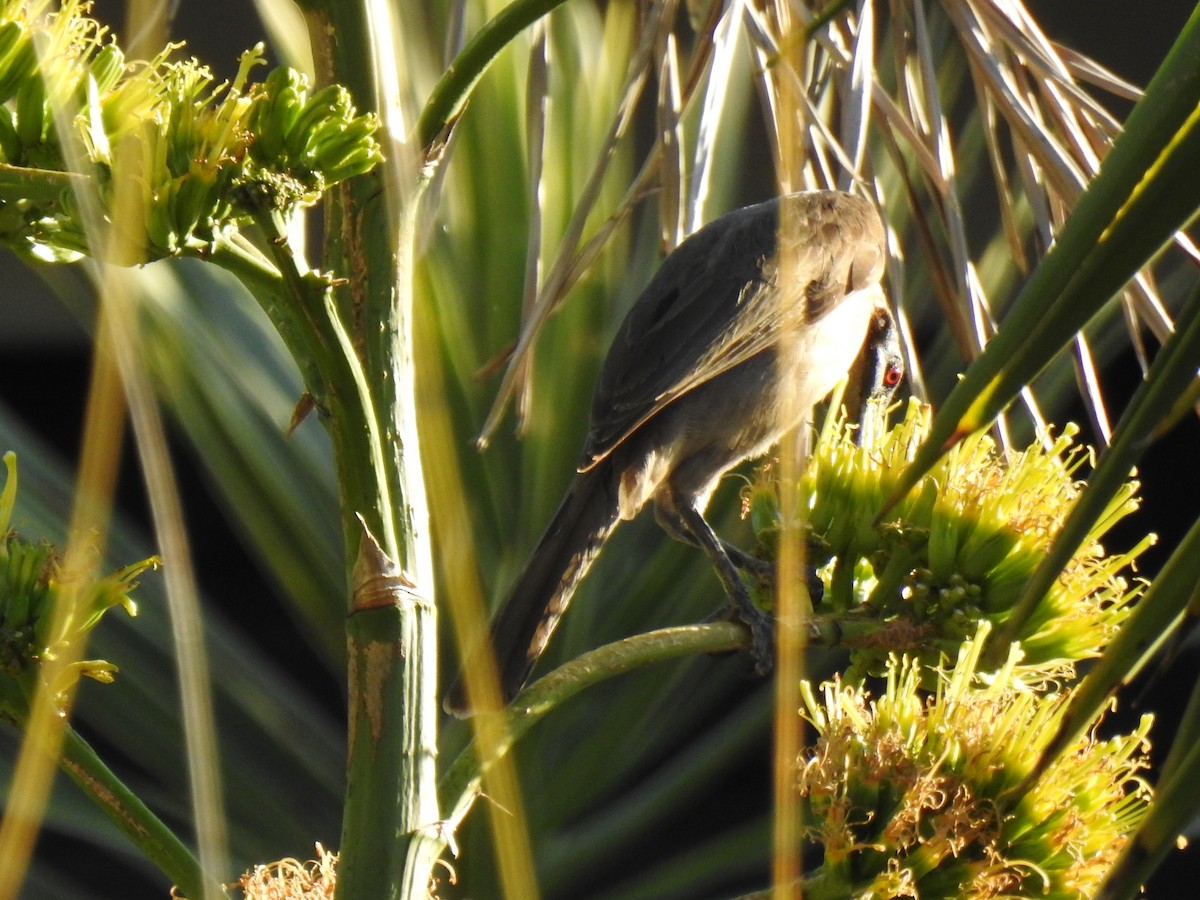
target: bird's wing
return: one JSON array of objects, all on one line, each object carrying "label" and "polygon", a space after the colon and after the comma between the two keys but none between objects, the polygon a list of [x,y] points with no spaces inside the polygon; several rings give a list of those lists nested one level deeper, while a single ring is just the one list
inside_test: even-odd
[{"label": "bird's wing", "polygon": [[[868,200],[837,192],[807,192],[737,210],[700,229],[670,254],[629,312],[611,346],[594,396],[589,434],[579,470],[586,471],[601,461],[645,422],[682,395],[774,345],[784,324],[802,326],[822,319],[849,294],[878,283],[884,266],[884,233],[878,214]],[[780,204],[787,233],[783,237],[790,287],[780,291]]]}]

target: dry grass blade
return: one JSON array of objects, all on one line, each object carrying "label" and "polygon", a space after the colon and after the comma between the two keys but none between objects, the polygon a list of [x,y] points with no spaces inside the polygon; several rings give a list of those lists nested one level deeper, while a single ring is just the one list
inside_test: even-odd
[{"label": "dry grass blade", "polygon": [[1076,337],[1073,346],[1073,358],[1077,381],[1092,419],[1092,424],[1101,445],[1106,446],[1110,443],[1112,430],[1094,360],[1087,340],[1081,334]]},{"label": "dry grass blade", "polygon": [[[1000,4],[987,0],[969,0],[945,5],[967,51],[978,95],[988,118],[988,146],[1001,196],[1006,195],[997,143],[995,110],[1007,121],[1026,198],[1033,212],[1041,248],[1047,247],[1085,185],[1098,171],[1102,159],[1120,129],[1115,119],[1075,81],[1076,75],[1123,98],[1136,99],[1141,92],[1081,55],[1059,47],[1049,40],[1021,4]],[[1147,325],[1161,343],[1173,327],[1148,271],[1124,292],[1126,328],[1145,368],[1145,353],[1139,331]],[[1108,417],[1086,337],[1078,338],[1075,360],[1079,388],[1099,437],[1107,439]],[[1190,242],[1182,234],[1175,240],[1187,253]]]},{"label": "dry grass blade", "polygon": [[[995,331],[996,321],[989,306],[987,298],[974,263],[969,261],[967,265],[967,276],[969,288],[969,295],[978,306],[977,313],[972,320],[980,330],[975,334],[981,348]],[[1041,435],[1044,444],[1048,449],[1051,438],[1046,426],[1046,422],[1033,391],[1027,386],[1020,391],[1020,397],[1037,432]],[[1007,413],[998,416],[994,426],[1002,446],[1010,447],[1014,445],[1009,434]]]},{"label": "dry grass blade", "polygon": [[[1021,3],[999,5],[989,0],[975,0],[968,3],[980,22],[985,21],[995,29],[1004,46],[1034,74],[1040,76],[1039,81],[1048,88],[1061,90],[1070,95],[1070,108],[1083,112],[1090,112],[1110,122],[1115,129],[1119,127],[1098,102],[1088,94],[1074,81],[1069,67],[1055,44],[1048,39]],[[1134,100],[1141,93],[1093,62],[1090,69],[1100,80],[1105,75],[1117,85],[1122,93],[1134,92]],[[1074,58],[1079,62],[1087,58],[1075,53]]]},{"label": "dry grass blade", "polygon": [[945,191],[946,187],[937,158],[931,148],[927,144],[922,132],[881,85],[877,84],[873,88],[872,100],[875,105],[878,116],[876,120],[884,122],[888,130],[903,138],[906,146],[913,155],[913,160],[937,192]]},{"label": "dry grass blade", "polygon": [[760,96],[760,101],[764,109],[763,114],[772,151],[772,158],[778,162],[780,155],[778,135],[772,124],[779,121],[778,110],[779,102],[772,79],[764,76],[769,71],[778,55],[778,47],[766,23],[762,13],[750,5],[743,8],[747,33],[750,39],[759,71],[754,81]]},{"label": "dry grass blade", "polygon": [[[877,103],[884,114],[878,117],[879,131],[885,149],[893,161],[907,200],[906,209],[916,240],[921,247],[924,267],[934,299],[939,307],[954,344],[966,359],[971,341],[964,318],[958,314],[958,297],[953,286],[954,279],[937,247],[934,224],[930,220],[906,165],[907,160],[897,141],[894,126],[908,138],[908,145],[924,163],[920,166],[922,173],[936,184],[941,182],[931,152],[919,137],[913,124],[885,93],[886,102]],[[914,394],[923,398],[927,396],[919,358],[913,350],[915,346],[906,316],[900,307],[896,311],[906,357],[908,379]],[[893,235],[888,242],[891,248],[890,260],[896,260],[901,241]],[[889,268],[891,284],[904,285],[903,279]]]},{"label": "dry grass blade", "polygon": [[870,120],[871,103],[870,99],[875,61],[875,19],[873,2],[861,3],[858,24],[850,50],[851,60],[845,79],[842,99],[841,146],[847,150],[850,162],[836,182],[839,189],[848,190],[857,173],[863,172],[867,151],[867,137]]},{"label": "dry grass blade", "polygon": [[[734,14],[739,6],[743,5],[745,0],[726,0],[728,7],[716,2],[710,2],[708,18],[694,36],[694,44],[689,63],[687,76],[683,80],[684,108],[689,107],[698,90],[713,57],[717,30],[725,16]],[[713,84],[705,86],[707,90],[712,90]]]},{"label": "dry grass blade", "polygon": [[810,148],[810,155],[815,158],[815,166],[820,169],[820,174],[811,176],[808,181],[812,187],[848,189],[855,183],[863,184],[866,179],[855,174],[860,171],[862,160],[856,159],[850,150],[846,149],[833,133],[830,127],[819,114],[818,108],[806,94],[802,99],[807,107],[806,135]]},{"label": "dry grass blade", "polygon": [[934,157],[938,160],[940,181],[943,187],[937,204],[949,243],[951,265],[959,295],[966,308],[959,315],[965,316],[967,326],[962,331],[974,339],[968,348],[969,359],[981,348],[993,323],[986,321],[988,303],[982,287],[974,276],[966,235],[966,227],[960,203],[950,125],[941,100],[932,45],[922,6],[917,4],[913,6],[917,67],[905,69],[911,75],[919,74],[920,82],[910,89],[915,101],[922,103],[922,116],[929,125],[928,137]]},{"label": "dry grass blade", "polygon": [[[1036,398],[1031,389],[1027,387],[1021,390],[1021,398],[1032,419],[1035,431],[1044,447],[1049,448],[1053,442],[1053,437],[1049,430],[1047,421],[1042,414]],[[1004,446],[1012,446],[1010,441]]]},{"label": "dry grass blade", "polygon": [[766,14],[752,6],[745,6],[746,35],[750,36],[750,46],[754,51],[757,68],[755,83],[763,110],[762,117],[767,126],[767,135],[776,169],[780,168],[779,122],[781,118],[779,85],[775,82],[779,77],[792,79],[791,91],[798,96],[805,96],[804,85],[800,84],[796,73],[789,69],[781,74],[775,69],[780,55],[780,48],[767,21]]},{"label": "dry grass blade", "polygon": [[[828,120],[828,103],[820,102],[840,79],[830,78],[836,71],[849,71],[851,55],[839,34],[820,32],[806,59],[813,73],[803,81],[793,67],[778,64],[785,49],[777,36],[776,28],[765,15],[750,7],[745,7],[747,31],[759,63],[757,84],[764,107],[764,115],[776,160],[780,160],[782,99],[790,95],[798,99],[796,133],[805,139],[802,184],[791,185],[790,189],[833,188],[841,183],[847,190],[854,181],[866,182],[860,172],[863,149],[858,127],[850,124],[859,153],[855,154],[845,148]],[[795,10],[807,26],[815,18],[806,10]],[[833,60],[826,58],[827,43],[835,54]]]},{"label": "dry grass blade", "polygon": [[596,262],[614,232],[629,218],[637,204],[643,201],[654,189],[654,160],[648,160],[641,176],[634,181],[613,213],[598,227],[593,235],[570,260],[570,265],[562,279],[560,297],[565,295],[587,272]]},{"label": "dry grass blade", "polygon": [[1200,250],[1192,239],[1184,232],[1180,232],[1175,235],[1174,240],[1175,246],[1183,252],[1189,259],[1194,264],[1200,263]]},{"label": "dry grass blade", "polygon": [[1070,76],[1078,81],[1095,86],[1108,93],[1126,100],[1137,101],[1143,96],[1141,89],[1121,78],[1089,57],[1061,44],[1052,43],[1055,52],[1062,60]]},{"label": "dry grass blade", "polygon": [[993,178],[995,182],[1002,228],[1012,259],[1022,274],[1029,272],[1029,260],[1026,253],[1022,233],[1017,223],[1011,182],[1000,145],[997,114],[990,95],[976,93],[983,120],[983,136]]},{"label": "dry grass blade", "polygon": [[1132,339],[1131,342],[1142,376],[1145,377],[1149,370],[1150,362],[1145,342],[1137,325],[1138,320],[1132,297],[1139,290],[1135,279],[1135,284],[1122,296],[1121,308],[1126,328]]},{"label": "dry grass blade", "polygon": [[1055,191],[1072,199],[1078,195],[1086,181],[1085,173],[1057,141],[1052,130],[1034,104],[1034,98],[1026,94],[1007,59],[991,34],[985,30],[982,23],[971,17],[967,8],[959,4],[947,4],[951,21],[956,25],[961,43],[967,53],[973,77],[983,89],[995,96],[997,108],[1009,124],[1014,142],[1021,152],[1030,153],[1045,170]]},{"label": "dry grass blade", "polygon": [[1043,100],[1049,113],[1068,142],[1068,146],[1074,150],[1073,156],[1080,164],[1090,179],[1098,171],[1102,154],[1107,150],[1107,141],[1098,149],[1089,136],[1085,134],[1081,125],[1082,117],[1077,109],[1071,105],[1059,86],[1052,82],[1044,82]]},{"label": "dry grass blade", "polygon": [[[1173,332],[1173,324],[1170,315],[1163,305],[1162,300],[1155,285],[1153,273],[1149,270],[1145,270],[1136,276],[1125,293],[1124,298],[1131,311],[1138,317],[1130,322],[1130,327],[1136,330],[1138,324],[1146,326],[1160,344],[1165,342]],[[1186,237],[1181,235],[1178,240],[1190,242]]]},{"label": "dry grass blade", "polygon": [[1043,170],[1034,157],[1026,153],[1016,152],[1016,172],[1026,201],[1033,215],[1033,230],[1032,235],[1037,255],[1044,254],[1052,242],[1056,225],[1051,210],[1051,199],[1046,188],[1046,183]]}]

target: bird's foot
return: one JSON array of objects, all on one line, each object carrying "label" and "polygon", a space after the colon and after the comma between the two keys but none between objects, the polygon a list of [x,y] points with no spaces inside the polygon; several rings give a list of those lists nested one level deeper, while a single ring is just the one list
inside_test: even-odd
[{"label": "bird's foot", "polygon": [[[776,579],[776,563],[772,560],[760,559],[730,544],[726,544],[725,548],[733,564],[760,587],[773,591]],[[819,575],[816,567],[805,564],[804,569],[806,586],[813,606],[819,604],[824,594],[824,583]]]},{"label": "bird's foot", "polygon": [[774,665],[775,647],[775,624],[773,616],[753,603],[745,590],[736,593],[733,599],[732,613],[750,630],[751,641],[749,649],[757,675],[766,675],[770,673]]}]

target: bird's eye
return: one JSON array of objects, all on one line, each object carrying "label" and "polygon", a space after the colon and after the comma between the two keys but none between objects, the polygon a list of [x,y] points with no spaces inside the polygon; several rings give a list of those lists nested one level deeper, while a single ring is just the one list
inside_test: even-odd
[{"label": "bird's eye", "polygon": [[903,377],[903,369],[900,365],[892,364],[887,369],[883,378],[883,382],[886,387],[894,387],[898,385]]}]

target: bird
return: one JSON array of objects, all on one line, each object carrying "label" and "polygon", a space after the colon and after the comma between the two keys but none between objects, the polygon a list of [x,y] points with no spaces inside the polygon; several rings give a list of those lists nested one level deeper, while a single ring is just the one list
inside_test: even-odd
[{"label": "bird", "polygon": [[[720,477],[743,461],[764,455],[787,432],[801,424],[854,365],[858,384],[848,390],[857,408],[873,397],[890,396],[903,374],[894,321],[881,286],[886,250],[884,226],[874,204],[859,196],[837,191],[796,192],[729,212],[694,232],[668,254],[619,327],[604,361],[592,399],[587,436],[573,480],[545,532],[491,622],[490,637],[498,663],[503,700],[507,705],[523,687],[577,588],[613,530],[652,503],[657,521],[670,536],[701,548],[714,567],[735,615],[749,627],[757,671],[769,672],[774,651],[771,616],[753,603],[738,570],[763,566],[761,561],[719,539],[703,513]],[[471,713],[461,674],[445,695],[444,709],[460,717]]]}]

